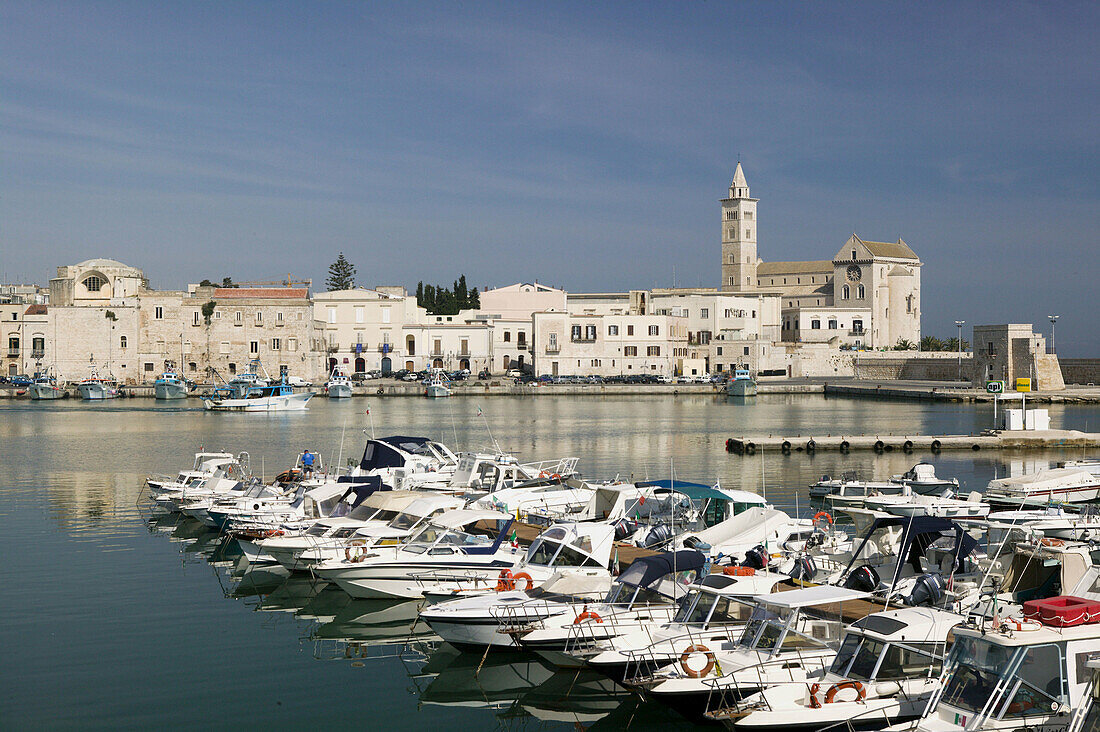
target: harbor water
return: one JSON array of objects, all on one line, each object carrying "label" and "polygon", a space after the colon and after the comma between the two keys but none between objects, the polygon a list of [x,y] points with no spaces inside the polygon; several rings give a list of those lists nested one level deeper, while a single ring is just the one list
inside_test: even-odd
[{"label": "harbor water", "polygon": [[[826,474],[856,471],[865,478],[886,478],[928,459],[941,477],[958,477],[964,490],[980,490],[995,476],[1081,456],[1080,451],[942,453],[841,453],[728,455],[725,438],[737,433],[975,433],[992,425],[992,405],[838,399],[814,395],[764,395],[748,400],[683,395],[420,400],[410,399],[313,400],[304,413],[208,414],[195,403],[125,400],[96,403],[7,401],[0,405],[0,587],[0,642],[4,689],[0,696],[0,727],[57,729],[230,727],[441,729],[687,728],[688,723],[674,713],[637,699],[592,673],[552,672],[527,656],[491,652],[485,659],[418,639],[415,606],[349,599],[340,590],[276,572],[246,572],[232,544],[191,522],[152,519],[139,494],[146,475],[188,468],[198,449],[250,452],[252,468],[270,479],[307,447],[332,465],[360,457],[366,433],[430,436],[459,451],[497,446],[525,461],[577,456],[582,475],[598,478],[668,478],[762,491],[779,509],[808,513],[806,486]],[[1100,407],[1050,405],[1052,427],[1083,430],[1100,426]]]}]

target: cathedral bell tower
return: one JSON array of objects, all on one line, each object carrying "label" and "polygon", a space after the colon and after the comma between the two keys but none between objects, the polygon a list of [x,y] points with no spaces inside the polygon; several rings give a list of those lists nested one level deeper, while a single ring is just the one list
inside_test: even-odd
[{"label": "cathedral bell tower", "polygon": [[756,207],[758,200],[751,198],[748,185],[740,162],[738,161],[727,199],[721,200],[722,212],[722,223],[721,269],[722,275],[721,290],[736,292],[757,289],[757,258],[756,235],[757,226]]}]

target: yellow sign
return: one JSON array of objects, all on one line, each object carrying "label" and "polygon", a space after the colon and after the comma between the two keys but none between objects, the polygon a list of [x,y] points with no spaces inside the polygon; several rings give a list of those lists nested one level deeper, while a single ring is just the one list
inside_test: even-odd
[{"label": "yellow sign", "polygon": [[1016,392],[1032,392],[1031,382],[1031,378],[1016,378]]}]

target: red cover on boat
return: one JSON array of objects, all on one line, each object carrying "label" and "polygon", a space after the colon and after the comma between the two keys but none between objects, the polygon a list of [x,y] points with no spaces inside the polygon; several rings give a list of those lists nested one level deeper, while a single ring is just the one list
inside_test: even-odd
[{"label": "red cover on boat", "polygon": [[1089,600],[1072,596],[1060,596],[1046,599],[1026,601],[1024,605],[1024,616],[1028,619],[1040,621],[1045,625],[1056,627],[1068,627],[1092,623],[1100,622],[1100,601]]}]

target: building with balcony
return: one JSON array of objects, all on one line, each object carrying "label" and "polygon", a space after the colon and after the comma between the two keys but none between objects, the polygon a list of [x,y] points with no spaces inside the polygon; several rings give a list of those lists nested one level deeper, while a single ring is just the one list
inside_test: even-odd
[{"label": "building with balcony", "polygon": [[686,318],[679,316],[620,313],[594,314],[577,314],[565,312],[540,312],[533,315],[535,368],[541,374],[587,376],[633,375],[638,374],[671,375],[676,374],[678,361],[688,357],[688,327]]}]

